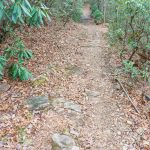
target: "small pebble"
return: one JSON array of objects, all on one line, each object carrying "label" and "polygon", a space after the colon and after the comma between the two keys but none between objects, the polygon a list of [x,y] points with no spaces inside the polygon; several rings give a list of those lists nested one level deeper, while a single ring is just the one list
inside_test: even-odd
[{"label": "small pebble", "polygon": [[130,125],[132,125],[132,122],[128,120],[127,123]]},{"label": "small pebble", "polygon": [[150,146],[150,143],[148,141],[144,140],[143,143],[144,146]]},{"label": "small pebble", "polygon": [[121,132],[119,131],[116,133],[119,135],[121,135]]}]

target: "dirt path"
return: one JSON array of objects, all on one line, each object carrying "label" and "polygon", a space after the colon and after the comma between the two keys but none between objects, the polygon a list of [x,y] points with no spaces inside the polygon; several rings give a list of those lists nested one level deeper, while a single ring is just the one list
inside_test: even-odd
[{"label": "dirt path", "polygon": [[[98,150],[113,150],[130,149],[134,149],[132,144],[134,143],[133,139],[128,134],[132,131],[127,124],[124,114],[121,110],[118,105],[118,99],[113,99],[114,90],[113,86],[110,80],[107,75],[107,72],[109,60],[105,60],[110,57],[105,56],[108,55],[108,44],[105,40],[104,35],[107,31],[107,27],[103,26],[104,25],[96,26],[95,24],[84,21],[84,25],[80,27],[84,29],[84,33],[80,32],[79,37],[84,35],[84,39],[80,41],[78,48],[78,53],[83,54],[77,58],[80,62],[80,67],[84,69],[85,71],[88,67],[88,71],[89,70],[84,79],[81,83],[80,88],[85,90],[86,97],[86,101],[84,104],[85,109],[84,113],[86,114],[84,120],[84,125],[80,128],[81,134],[81,138],[78,139],[81,147],[85,149]],[[89,17],[90,12],[88,11],[90,6],[86,5],[84,13],[84,19]],[[78,78],[79,81],[74,81],[74,83],[80,82],[80,78]],[[73,83],[72,87],[76,87],[77,85]],[[79,127],[74,127],[77,128]]]},{"label": "dirt path", "polygon": [[[109,76],[111,68],[112,59],[111,51],[105,35],[108,29],[103,25],[98,26],[88,20],[89,16],[89,6],[87,6],[83,23],[70,23],[64,28],[54,23],[49,26],[38,29],[27,29],[28,32],[20,35],[25,41],[27,46],[33,50],[35,56],[32,61],[30,67],[35,77],[34,80],[23,84],[20,82],[10,80],[7,84],[12,86],[8,91],[4,92],[1,96],[2,105],[5,106],[5,101],[7,98],[8,104],[2,110],[1,118],[3,119],[2,128],[5,127],[2,133],[2,143],[0,140],[0,149],[20,150],[20,149],[43,150],[48,150],[52,149],[52,138],[55,133],[64,134],[73,138],[80,150],[145,150],[143,147],[139,149],[139,143],[144,139],[146,147],[149,146],[150,140],[143,134],[148,128],[148,124],[135,117],[134,111],[123,94],[121,96],[121,90],[117,93]],[[36,110],[31,112],[27,107],[27,103],[30,98],[35,101],[33,106],[38,107],[42,102],[46,107],[45,111]],[[130,110],[133,114],[134,119],[128,116],[124,108]],[[70,150],[77,150],[75,149],[67,149]]]},{"label": "dirt path", "polygon": [[61,43],[63,43],[63,49],[69,49],[69,51],[65,50],[63,55],[60,50],[61,56],[67,56],[65,59],[66,63],[64,64],[65,74],[58,76],[64,80],[59,84],[59,88],[53,89],[53,93],[58,97],[66,101],[66,99],[77,104],[81,106],[82,112],[77,113],[77,112],[65,109],[64,111],[64,106],[61,106],[58,101],[54,97],[54,109],[48,111],[45,116],[44,122],[40,122],[41,126],[39,131],[38,131],[33,139],[33,145],[34,149],[47,149],[51,147],[51,142],[49,137],[56,133],[70,134],[70,129],[74,129],[77,135],[73,136],[81,150],[126,150],[134,150],[134,144],[137,140],[133,138],[134,136],[130,127],[132,123],[125,115],[125,114],[122,110],[121,105],[122,101],[121,97],[114,97],[114,89],[111,81],[108,76],[109,71],[109,50],[107,41],[105,38],[105,34],[108,28],[103,25],[97,26],[95,24],[87,22],[87,25],[84,21],[84,25],[80,24],[75,25],[75,29],[71,28],[70,33],[61,39]]},{"label": "dirt path", "polygon": [[85,43],[81,43],[83,46],[79,51],[83,53],[81,60],[82,60],[82,65],[84,66],[88,65],[91,71],[87,75],[86,81],[86,85],[88,88],[90,94],[88,96],[86,105],[87,111],[86,111],[88,118],[85,123],[85,125],[82,130],[83,130],[84,136],[83,144],[86,149],[97,150],[117,150],[121,149],[126,148],[126,144],[130,144],[130,137],[127,137],[127,133],[129,133],[130,129],[125,122],[124,114],[118,107],[118,99],[113,99],[113,89],[112,84],[108,78],[106,70],[109,66],[105,63],[109,63],[109,60],[105,61],[108,49],[108,45],[106,41],[103,36],[108,29],[102,26],[90,25],[86,25],[86,35],[87,35]]},{"label": "dirt path", "polygon": [[[110,56],[109,51],[109,47],[106,39],[105,38],[105,34],[108,28],[103,25],[96,26],[95,24],[84,21],[84,24],[77,24],[70,30],[69,34],[65,36],[61,39],[61,43],[63,43],[62,49],[69,49],[69,51],[65,50],[63,55],[65,63],[68,67],[64,69],[68,72],[64,74],[59,78],[63,78],[63,82],[59,85],[59,88],[53,89],[53,92],[58,94],[61,99],[62,97],[64,101],[67,99],[76,103],[79,109],[79,104],[82,108],[82,112],[76,113],[75,111],[67,110],[61,107],[57,111],[57,104],[61,102],[55,103],[55,109],[48,112],[46,116],[50,115],[54,117],[44,117],[47,118],[39,132],[35,136],[33,145],[34,149],[46,149],[50,148],[51,143],[47,137],[57,132],[73,136],[76,140],[77,145],[82,150],[138,150],[137,145],[140,139],[140,135],[135,132],[133,132],[131,126],[134,124],[124,112],[122,107],[125,99],[121,96],[114,96],[114,88],[112,83],[108,75],[110,71],[109,60]],[[74,129],[75,133],[71,134],[69,129]],[[68,102],[64,102],[66,104]],[[68,106],[65,108],[69,108]]]}]

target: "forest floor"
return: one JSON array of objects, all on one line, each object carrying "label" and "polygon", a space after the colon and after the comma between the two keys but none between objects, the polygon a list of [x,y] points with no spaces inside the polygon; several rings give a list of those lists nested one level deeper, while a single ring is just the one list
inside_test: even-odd
[{"label": "forest floor", "polygon": [[[27,48],[32,49],[34,54],[34,58],[28,65],[33,74],[33,79],[27,82],[12,81],[6,77],[1,83],[0,90],[0,124],[0,149],[20,150],[24,149],[35,150],[48,150],[52,149],[52,136],[56,133],[68,135],[74,139],[78,147],[82,150],[150,150],[150,131],[149,120],[147,112],[143,111],[146,106],[141,104],[141,83],[136,83],[136,87],[129,78],[124,76],[119,78],[129,93],[141,114],[136,113],[133,107],[119,85],[114,79],[115,68],[120,67],[120,61],[117,52],[114,48],[110,48],[106,35],[108,30],[106,25],[96,25],[91,22],[75,23],[69,23],[66,27],[62,28],[60,23],[54,23],[38,29],[26,28],[21,34],[18,30],[18,34],[25,42]],[[41,106],[33,100],[42,98],[45,100],[41,110]],[[0,47],[5,47],[9,42],[9,38],[5,43]],[[30,103],[32,99],[36,104]],[[128,84],[124,84],[126,80]],[[40,107],[37,110],[37,105]],[[147,85],[147,90],[149,90]]]}]

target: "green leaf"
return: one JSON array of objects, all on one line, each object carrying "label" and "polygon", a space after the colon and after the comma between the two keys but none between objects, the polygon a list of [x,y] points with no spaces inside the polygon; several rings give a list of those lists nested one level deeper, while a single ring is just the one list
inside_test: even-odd
[{"label": "green leaf", "polygon": [[24,24],[25,23],[22,17],[20,15],[19,19],[22,24]]},{"label": "green leaf", "polygon": [[16,25],[18,17],[17,14],[12,14],[12,19],[13,23],[15,23]]},{"label": "green leaf", "polygon": [[43,21],[43,16],[42,18],[41,10],[38,11],[38,15],[40,23],[40,24],[44,24]]},{"label": "green leaf", "polygon": [[0,63],[3,67],[5,65],[7,61],[5,57],[4,56],[0,56]]},{"label": "green leaf", "polygon": [[23,59],[19,59],[18,62],[21,66],[24,62],[24,60]]},{"label": "green leaf", "polygon": [[46,17],[45,11],[44,13],[41,9],[40,11],[41,15],[45,17]]},{"label": "green leaf", "polygon": [[0,77],[1,79],[3,75],[4,65],[0,64]]},{"label": "green leaf", "polygon": [[20,67],[20,77],[19,75],[20,80],[23,80],[21,81],[26,80],[27,80],[32,76],[30,72],[24,67]]},{"label": "green leaf", "polygon": [[31,6],[28,0],[24,0],[25,4],[31,9]]},{"label": "green leaf", "polygon": [[4,15],[4,12],[1,8],[0,10],[0,21],[1,21]]},{"label": "green leaf", "polygon": [[0,66],[0,70],[2,71],[4,67],[1,63]]},{"label": "green leaf", "polygon": [[15,3],[13,7],[12,5],[13,9],[12,14],[17,14],[18,5],[16,4]]},{"label": "green leaf", "polygon": [[17,13],[19,18],[21,17],[22,13],[21,9],[18,5]]},{"label": "green leaf", "polygon": [[21,7],[26,15],[29,17],[31,17],[31,15],[29,11],[25,6],[21,5]]},{"label": "green leaf", "polygon": [[18,73],[19,65],[16,63],[12,64],[9,68],[9,75],[12,76],[13,79],[17,79],[18,75]]},{"label": "green leaf", "polygon": [[28,54],[28,59],[30,59],[34,56],[33,55],[31,50],[26,50],[27,56]]}]

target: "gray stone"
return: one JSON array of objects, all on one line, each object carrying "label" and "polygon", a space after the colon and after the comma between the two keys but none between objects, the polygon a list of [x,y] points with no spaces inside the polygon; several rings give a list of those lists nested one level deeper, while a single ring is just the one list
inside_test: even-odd
[{"label": "gray stone", "polygon": [[79,147],[75,146],[71,147],[73,148],[65,148],[62,150],[79,150]]},{"label": "gray stone", "polygon": [[74,147],[73,145],[72,150],[79,150],[79,147],[75,146]]},{"label": "gray stone", "polygon": [[2,141],[0,141],[0,148],[4,148],[4,145],[7,144]]},{"label": "gray stone", "polygon": [[76,146],[75,147],[75,143],[74,139],[73,139],[70,137],[66,135],[56,134],[55,133],[52,137],[52,150],[78,150]]},{"label": "gray stone", "polygon": [[70,109],[77,112],[81,112],[81,106],[77,104],[76,104],[72,101],[68,102],[65,102],[64,104],[64,108],[69,109]]},{"label": "gray stone", "polygon": [[52,103],[51,101],[52,106],[56,108],[57,107],[59,108],[64,106],[62,105],[68,100],[66,100],[62,97],[58,97],[60,98],[56,98],[52,99]]},{"label": "gray stone", "polygon": [[150,94],[146,93],[144,96],[144,98],[146,101],[150,101]]},{"label": "gray stone", "polygon": [[49,98],[47,94],[46,96],[42,95],[44,96],[39,96],[31,97],[31,98],[27,100],[27,103],[30,109],[33,110],[40,110],[44,109],[50,105]]},{"label": "gray stone", "polygon": [[86,89],[85,91],[88,97],[96,97],[100,96],[100,93],[97,91],[93,91]]},{"label": "gray stone", "polygon": [[119,131],[116,133],[119,135],[121,135],[121,132]]},{"label": "gray stone", "polygon": [[65,74],[68,75],[74,75],[72,74],[81,75],[83,72],[84,71],[80,68],[76,66],[70,65],[68,65],[65,69]]},{"label": "gray stone", "polygon": [[132,145],[124,145],[122,149],[123,150],[135,150],[134,146]]},{"label": "gray stone", "polygon": [[81,112],[81,106],[72,101],[64,99],[63,97],[58,97],[60,98],[55,98],[51,100],[51,105],[57,110],[61,110],[59,109],[63,110],[63,108],[68,109],[68,111],[71,110],[78,112]]},{"label": "gray stone", "polygon": [[132,125],[133,123],[131,121],[127,120],[127,124]]},{"label": "gray stone", "polygon": [[150,142],[145,140],[143,142],[144,147],[145,146],[150,146]]},{"label": "gray stone", "polygon": [[0,83],[0,93],[6,92],[10,89],[10,85],[6,83]]}]

